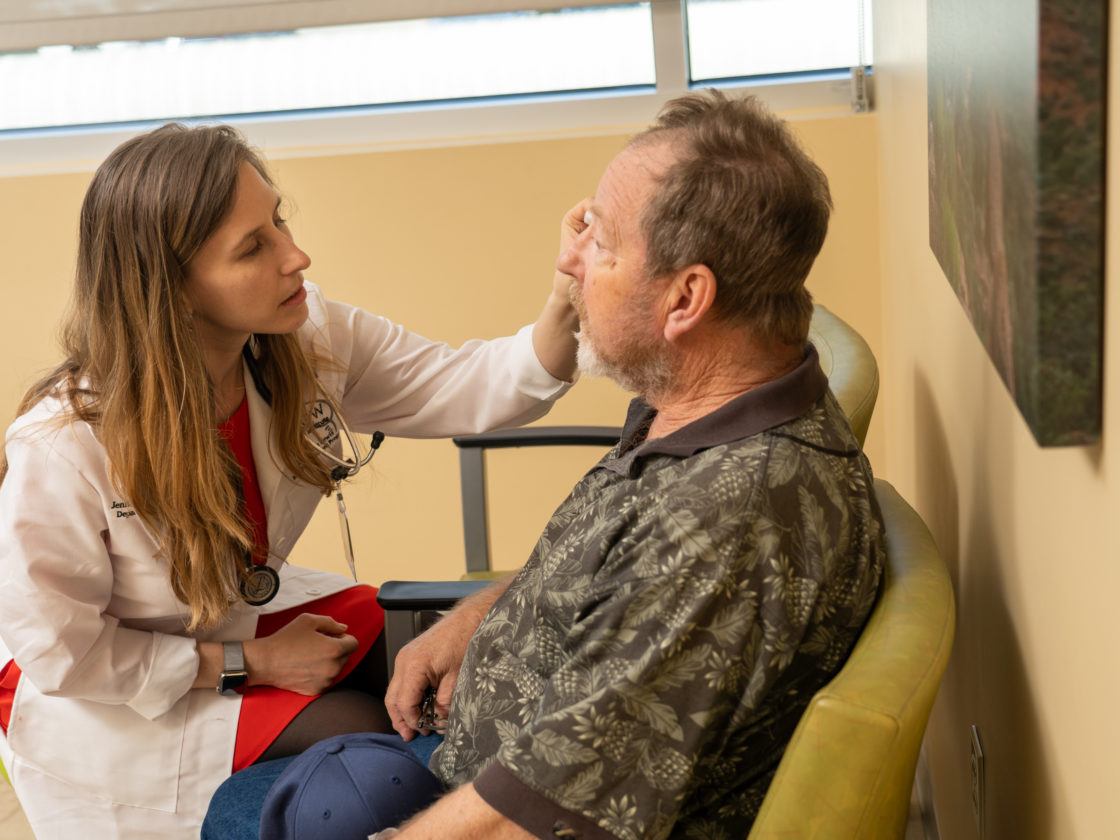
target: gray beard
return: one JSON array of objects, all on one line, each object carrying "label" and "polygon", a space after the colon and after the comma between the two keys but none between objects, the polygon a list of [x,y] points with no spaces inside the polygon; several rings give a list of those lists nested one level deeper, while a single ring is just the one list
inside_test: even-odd
[{"label": "gray beard", "polygon": [[650,353],[633,353],[641,358],[629,363],[625,361],[617,363],[604,359],[595,347],[592,340],[582,330],[575,333],[577,341],[577,367],[583,375],[609,378],[622,389],[648,399],[652,395],[661,394],[667,390],[672,377],[671,366],[667,358],[660,354]]}]

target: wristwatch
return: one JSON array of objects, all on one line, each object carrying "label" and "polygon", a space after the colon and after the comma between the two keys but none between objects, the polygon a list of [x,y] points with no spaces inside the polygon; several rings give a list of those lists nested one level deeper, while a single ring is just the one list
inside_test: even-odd
[{"label": "wristwatch", "polygon": [[241,641],[230,642],[223,642],[223,668],[219,676],[216,689],[219,694],[226,695],[233,695],[247,683],[248,677],[248,672],[245,666],[243,645]]}]

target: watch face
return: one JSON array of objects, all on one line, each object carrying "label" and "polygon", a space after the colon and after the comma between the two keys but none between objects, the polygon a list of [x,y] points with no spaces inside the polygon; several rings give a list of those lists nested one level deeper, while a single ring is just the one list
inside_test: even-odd
[{"label": "watch face", "polygon": [[247,683],[248,675],[247,671],[238,671],[234,672],[224,672],[220,674],[218,686],[219,693],[224,694],[232,694]]},{"label": "watch face", "polygon": [[259,606],[267,603],[273,599],[278,591],[280,583],[279,576],[275,570],[266,565],[256,565],[247,571],[246,576],[240,581],[240,590],[243,600],[251,606]]}]

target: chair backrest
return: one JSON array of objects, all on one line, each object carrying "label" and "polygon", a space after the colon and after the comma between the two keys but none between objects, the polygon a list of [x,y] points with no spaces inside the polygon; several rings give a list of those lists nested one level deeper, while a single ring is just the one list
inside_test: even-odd
[{"label": "chair backrest", "polygon": [[902,839],[904,833],[917,758],[930,710],[949,657],[955,625],[954,597],[949,577],[928,529],[915,512],[888,483],[878,480],[876,490],[886,527],[887,565],[884,588],[866,626],[841,672],[814,696],[793,734],[749,836],[749,840],[853,840]]},{"label": "chair backrest", "polygon": [[573,427],[557,427],[536,426],[527,428],[506,430],[454,437],[453,441],[459,449],[463,528],[467,571],[463,579],[483,579],[504,576],[506,572],[491,571],[488,506],[487,502],[485,452],[489,449],[549,446],[587,446],[612,447],[618,442],[622,429],[618,427],[581,426]]},{"label": "chair backrest", "polygon": [[875,358],[866,342],[860,334],[824,306],[816,303],[810,327],[810,340],[817,349],[822,369],[828,378],[831,389],[849,421],[860,444],[864,443],[877,396],[879,383],[878,367]]}]

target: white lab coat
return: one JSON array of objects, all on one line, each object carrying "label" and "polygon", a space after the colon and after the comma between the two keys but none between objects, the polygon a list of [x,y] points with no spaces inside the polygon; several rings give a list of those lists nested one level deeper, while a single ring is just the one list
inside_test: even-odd
[{"label": "white lab coat", "polygon": [[[230,772],[241,697],[224,697],[209,689],[190,690],[198,669],[197,641],[253,638],[258,614],[283,610],[353,585],[346,577],[287,566],[285,560],[322,496],[282,473],[269,453],[269,408],[246,375],[254,458],[268,518],[270,562],[283,581],[276,599],[259,609],[238,602],[231,619],[218,630],[190,636],[183,630],[187,607],[172,595],[166,563],[158,557],[154,540],[112,485],[104,449],[87,423],[49,424],[62,410],[58,399],[45,399],[9,427],[6,446],[10,470],[0,492],[0,666],[13,656],[24,671],[15,697],[7,743],[0,743],[0,755],[38,838],[195,838],[212,792]],[[567,386],[543,370],[532,348],[529,326],[510,338],[469,342],[457,350],[416,336],[383,318],[326,299],[308,283],[309,318],[300,335],[341,362],[341,370],[321,377],[355,431],[417,437],[438,437],[521,424],[543,415]]]}]

